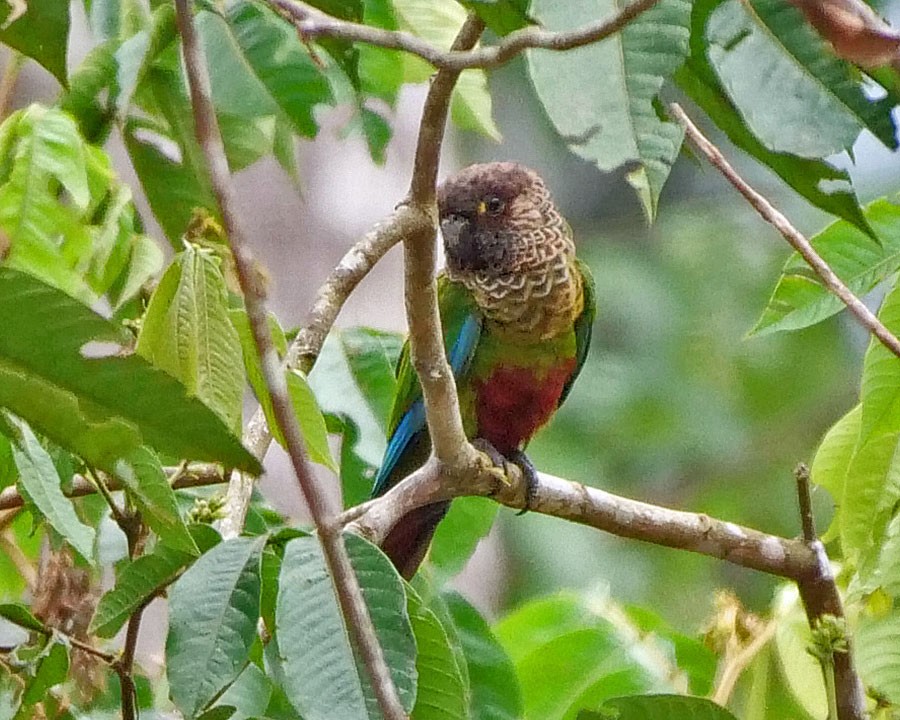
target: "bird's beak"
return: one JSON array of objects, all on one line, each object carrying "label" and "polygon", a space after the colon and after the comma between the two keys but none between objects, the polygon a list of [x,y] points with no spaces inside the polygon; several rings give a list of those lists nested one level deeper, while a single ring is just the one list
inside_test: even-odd
[{"label": "bird's beak", "polygon": [[441,231],[444,241],[444,247],[447,252],[452,254],[457,248],[460,242],[460,237],[463,229],[467,222],[462,216],[456,215],[451,215],[441,220]]}]

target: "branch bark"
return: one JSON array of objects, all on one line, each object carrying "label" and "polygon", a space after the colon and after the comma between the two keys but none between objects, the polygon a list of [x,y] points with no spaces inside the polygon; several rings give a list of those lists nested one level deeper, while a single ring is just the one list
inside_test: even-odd
[{"label": "branch bark", "polygon": [[290,460],[315,524],[338,601],[350,635],[359,651],[368,674],[381,712],[387,720],[404,720],[407,716],[403,709],[343,541],[340,527],[335,524],[324,492],[314,476],[307,456],[303,438],[289,398],[285,375],[276,351],[268,323],[265,305],[265,284],[248,248],[247,236],[236,212],[236,201],[219,126],[213,108],[209,76],[204,55],[196,37],[189,0],[176,0],[177,22],[182,41],[196,134],[202,150],[234,259],[235,269],[244,297],[246,310],[266,385],[271,397],[275,416],[283,435]]},{"label": "branch bark", "polygon": [[404,51],[422,58],[436,68],[457,71],[473,68],[497,68],[529,48],[557,51],[566,51],[600,41],[619,31],[632,20],[655,5],[659,0],[637,0],[624,8],[612,18],[598,21],[572,31],[552,32],[533,25],[509,33],[498,44],[473,50],[454,46],[450,51],[444,51],[410,33],[383,29],[343,20],[327,14],[305,3],[292,0],[266,0],[275,10],[293,22],[299,33],[306,38],[328,37]]},{"label": "branch bark", "polygon": [[697,127],[677,102],[669,106],[673,115],[685,130],[687,138],[707,159],[738,191],[766,222],[772,225],[803,258],[819,278],[824,286],[844,303],[856,319],[890,351],[900,358],[900,342],[842,281],[812,246],[806,237],[795,228],[786,217],[737,173],[721,152]]}]

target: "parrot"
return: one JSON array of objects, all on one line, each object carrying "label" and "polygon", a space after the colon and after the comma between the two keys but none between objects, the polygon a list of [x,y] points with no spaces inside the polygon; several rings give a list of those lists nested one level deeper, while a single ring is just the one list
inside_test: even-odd
[{"label": "parrot", "polygon": [[[445,351],[456,383],[465,436],[501,468],[506,461],[520,467],[527,484],[526,511],[533,497],[538,472],[524,451],[529,441],[566,399],[586,359],[596,312],[594,282],[588,266],[576,256],[572,230],[558,210],[539,173],[513,161],[469,165],[443,182],[437,189],[438,214],[446,265],[436,280]],[[401,350],[396,369],[396,389],[388,423],[388,440],[382,463],[374,478],[373,497],[379,497],[426,461],[431,450],[421,389],[412,365],[408,339]],[[421,507],[403,516],[389,531],[381,546],[402,576],[410,580],[424,559],[437,525],[449,509],[450,500]]]}]

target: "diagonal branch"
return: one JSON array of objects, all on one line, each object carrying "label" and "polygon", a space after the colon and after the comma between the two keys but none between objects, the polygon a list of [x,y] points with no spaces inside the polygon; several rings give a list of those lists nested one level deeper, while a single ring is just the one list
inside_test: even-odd
[{"label": "diagonal branch", "polygon": [[655,5],[659,0],[635,0],[610,19],[597,21],[571,31],[559,32],[549,31],[533,25],[509,33],[498,44],[477,49],[454,47],[449,51],[444,51],[410,33],[383,29],[343,20],[327,14],[305,3],[294,0],[266,0],[271,6],[294,23],[298,31],[303,37],[312,39],[322,37],[334,38],[405,51],[422,58],[436,68],[457,71],[473,68],[494,68],[502,65],[529,48],[564,51],[595,43],[617,33],[632,20]]},{"label": "diagonal branch", "polygon": [[236,273],[243,293],[247,313],[266,385],[271,397],[276,420],[283,435],[290,460],[315,524],[338,601],[350,635],[359,651],[368,674],[380,709],[387,720],[404,720],[406,716],[393,682],[357,579],[346,551],[339,526],[335,525],[326,495],[313,474],[297,419],[293,413],[284,372],[274,345],[265,309],[265,284],[248,248],[247,236],[236,212],[235,192],[231,181],[222,138],[213,107],[209,76],[205,58],[196,36],[190,0],[176,0],[177,22],[181,37],[197,138],[201,146],[233,256]]},{"label": "diagonal branch", "polygon": [[673,103],[669,106],[672,113],[685,130],[687,138],[707,159],[738,191],[766,222],[770,223],[803,258],[819,278],[824,286],[844,303],[857,320],[889,350],[900,358],[900,342],[842,281],[813,247],[807,238],[794,227],[786,217],[737,173],[720,151],[697,127],[677,103]]}]

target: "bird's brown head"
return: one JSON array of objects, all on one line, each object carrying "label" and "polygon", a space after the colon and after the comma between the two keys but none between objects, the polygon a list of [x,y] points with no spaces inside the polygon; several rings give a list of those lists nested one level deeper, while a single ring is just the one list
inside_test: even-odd
[{"label": "bird's brown head", "polygon": [[553,204],[545,184],[536,172],[511,161],[471,165],[446,180],[438,189],[438,208],[449,274],[453,279],[461,279],[478,273],[487,277],[497,277],[515,272],[534,258],[536,245],[542,232],[563,222]]}]

